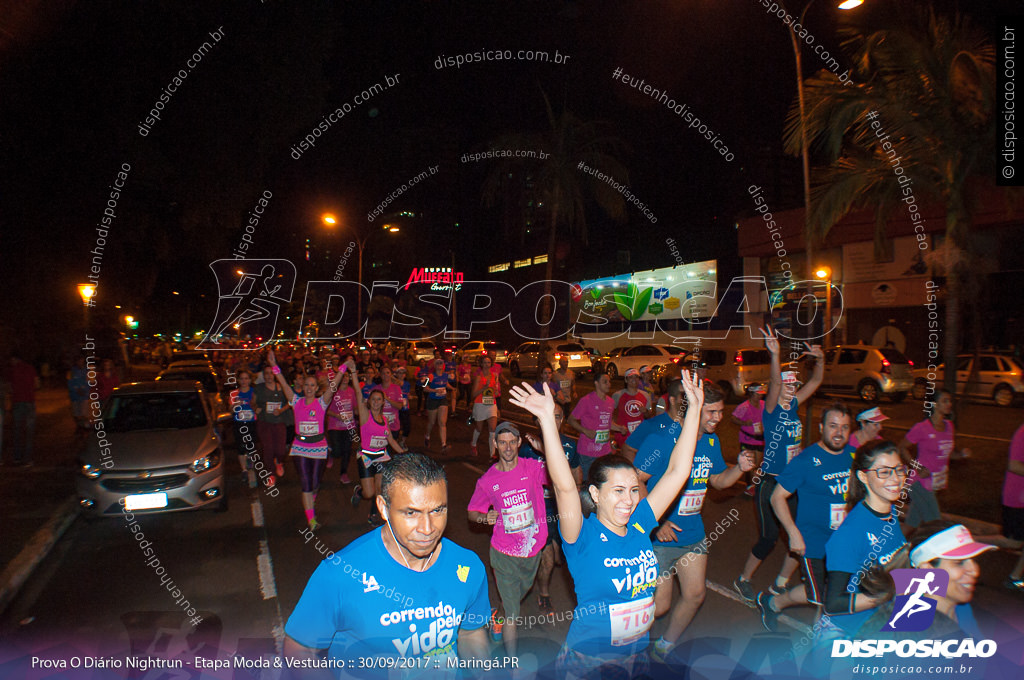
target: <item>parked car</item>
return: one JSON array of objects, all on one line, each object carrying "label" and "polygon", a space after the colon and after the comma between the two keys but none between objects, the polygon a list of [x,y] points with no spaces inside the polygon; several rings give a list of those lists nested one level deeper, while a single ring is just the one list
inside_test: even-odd
[{"label": "parked car", "polygon": [[[80,458],[76,489],[81,507],[91,515],[120,515],[125,511],[136,513],[170,512],[209,507],[222,511],[227,509],[224,454],[216,426],[218,415],[211,411],[202,386],[193,381],[162,380],[133,383],[117,387],[102,410],[104,439],[91,438]],[[230,412],[219,415],[220,421],[230,419]]]},{"label": "parked car", "polygon": [[[513,375],[517,377],[524,374],[529,375],[538,375],[544,362],[540,351],[541,343],[537,342],[527,342],[522,344],[509,354],[508,365]],[[560,356],[566,356],[569,368],[577,374],[588,373],[592,368],[591,356],[587,349],[578,343],[570,342],[564,343],[550,343],[552,348],[550,359],[553,368],[557,369]]]},{"label": "parked car", "polygon": [[836,346],[826,351],[826,361],[823,381],[820,391],[835,394],[853,394],[865,401],[874,402],[887,395],[894,402],[901,402],[913,387],[912,362],[894,348],[860,345]]},{"label": "parked car", "polygon": [[746,398],[746,388],[753,383],[767,384],[770,379],[770,370],[771,356],[769,351],[762,346],[731,349],[703,349],[695,356],[699,358],[698,365],[698,373],[703,379],[711,381],[723,390],[727,400],[741,400]]},{"label": "parked car", "polygon": [[634,368],[639,369],[646,364],[653,368],[659,365],[679,363],[686,357],[687,351],[683,347],[661,344],[646,344],[623,348],[615,348],[600,361],[600,367],[596,362],[594,367],[595,371],[607,373],[613,379],[625,373],[627,369]]},{"label": "parked car", "polygon": [[[1018,360],[1013,357],[991,353],[982,353],[977,356],[978,364],[977,373],[969,383],[975,357],[971,354],[958,355],[956,369],[956,394],[974,398],[991,399],[999,406],[1011,406],[1017,398],[1024,397],[1024,368]],[[932,371],[922,367],[913,371],[914,381],[912,392],[915,399],[925,400],[928,391],[928,374],[932,373],[934,382],[942,384],[945,368],[944,363]]]},{"label": "parked car", "polygon": [[437,347],[433,341],[425,340],[418,340],[405,343],[402,350],[405,354],[408,362],[415,365],[421,360],[425,359],[429,361],[433,358],[434,351]]},{"label": "parked car", "polygon": [[474,362],[484,353],[488,354],[491,358],[493,363],[504,364],[507,362],[507,351],[500,343],[493,341],[470,341],[461,346],[459,351],[464,357],[468,356]]},{"label": "parked car", "polygon": [[224,396],[225,386],[220,377],[215,370],[203,367],[183,367],[173,369],[169,368],[160,372],[156,378],[157,381],[176,381],[183,380],[191,382],[198,382],[202,385],[204,392],[204,397],[209,403],[211,411],[215,414],[219,414],[229,410],[228,404]]}]

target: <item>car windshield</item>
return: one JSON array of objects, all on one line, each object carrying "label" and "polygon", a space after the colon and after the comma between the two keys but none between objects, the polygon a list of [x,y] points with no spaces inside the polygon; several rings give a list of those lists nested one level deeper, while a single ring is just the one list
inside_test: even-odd
[{"label": "car windshield", "polygon": [[146,394],[120,396],[114,394],[104,410],[103,420],[107,431],[118,432],[127,432],[161,430],[180,430],[201,427],[207,425],[207,418],[199,394],[195,392],[187,393]]},{"label": "car windshield", "polygon": [[899,351],[891,348],[880,348],[879,351],[885,359],[889,361],[892,364],[909,364],[909,360]]}]

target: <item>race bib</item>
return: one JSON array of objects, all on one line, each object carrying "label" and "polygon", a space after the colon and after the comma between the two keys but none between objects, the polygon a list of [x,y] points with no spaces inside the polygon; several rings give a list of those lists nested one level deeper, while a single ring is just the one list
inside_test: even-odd
[{"label": "race bib", "polygon": [[763,434],[763,424],[759,421],[754,421],[752,424],[753,433],[756,435],[760,435]]},{"label": "race bib", "polygon": [[687,491],[681,496],[677,511],[678,515],[692,515],[700,513],[706,494],[706,488],[703,489]]},{"label": "race bib", "polygon": [[565,390],[569,389],[571,382],[570,380],[560,380],[559,383],[560,389]]},{"label": "race bib", "polygon": [[435,392],[435,396],[441,397],[446,395],[446,388],[444,387],[439,387],[441,388],[437,388]]},{"label": "race bib", "polygon": [[787,463],[791,461],[796,456],[800,453],[802,447],[798,444],[787,446]]},{"label": "race bib", "polygon": [[627,426],[628,431],[631,433],[635,431],[642,421],[633,421],[635,422],[628,423]]},{"label": "race bib", "polygon": [[532,503],[526,502],[509,508],[502,511],[502,519],[505,533],[516,533],[524,531],[535,524],[535,515]]},{"label": "race bib", "polygon": [[484,405],[493,405],[495,402],[495,398],[492,396],[488,396],[486,397],[482,397],[481,403]]},{"label": "race bib", "polygon": [[834,531],[839,528],[846,516],[846,504],[834,504],[830,504],[830,529]]},{"label": "race bib", "polygon": [[254,411],[247,409],[243,409],[238,412],[238,421],[250,421],[254,419]]},{"label": "race bib", "polygon": [[310,436],[315,435],[319,433],[318,428],[318,424],[315,422],[299,422],[299,434],[303,436]]},{"label": "race bib", "polygon": [[932,491],[940,491],[946,488],[948,481],[948,468],[932,473]]},{"label": "race bib", "polygon": [[597,430],[595,433],[595,443],[605,443],[609,441],[609,430]]},{"label": "race bib", "polygon": [[609,610],[611,629],[611,645],[616,646],[622,646],[630,644],[642,638],[650,628],[654,619],[655,605],[653,595],[645,598],[630,602],[611,604]]},{"label": "race bib", "polygon": [[267,402],[266,405],[268,413],[272,415],[276,414],[281,408],[281,402]]},{"label": "race bib", "polygon": [[370,441],[370,448],[374,450],[379,450],[384,449],[387,445],[387,435],[374,435]]}]

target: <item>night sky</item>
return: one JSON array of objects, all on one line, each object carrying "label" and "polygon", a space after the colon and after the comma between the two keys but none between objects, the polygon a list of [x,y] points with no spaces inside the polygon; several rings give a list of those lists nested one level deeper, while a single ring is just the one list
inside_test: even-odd
[{"label": "night sky", "polygon": [[[366,214],[411,177],[435,165],[439,170],[387,208],[417,212],[399,235],[374,237],[366,256],[391,261],[394,271],[445,264],[453,252],[461,270],[484,279],[490,263],[546,252],[546,237],[504,238],[499,209],[483,207],[480,192],[494,161],[460,162],[462,154],[488,150],[501,134],[545,130],[545,93],[558,113],[565,107],[582,120],[603,121],[628,147],[629,187],[659,219],[655,226],[630,205],[626,224],[616,224],[588,205],[589,243],[572,242],[563,274],[573,280],[617,273],[617,251],[629,250],[631,270],[673,265],[664,239],[676,238],[687,261],[720,258],[723,270],[736,266],[734,221],[750,212],[745,188],[755,182],[774,191],[777,211],[801,203],[799,163],[780,154],[783,119],[795,96],[793,56],[785,26],[756,0],[678,0],[671,2],[370,3],[284,2],[39,2],[0,9],[1,274],[7,295],[0,342],[19,335],[58,336],[53,329],[81,319],[75,284],[85,281],[104,208],[122,163],[130,166],[104,248],[97,318],[114,314],[113,304],[137,314],[152,331],[188,321],[197,329],[213,318],[215,287],[207,264],[232,253],[261,194],[273,194],[253,234],[249,256],[291,258],[299,268],[299,282],[331,276],[348,239],[345,225],[368,229]],[[836,29],[843,21],[873,26],[893,18],[895,2],[872,0],[854,12],[839,12],[823,1],[810,8],[808,24],[815,36],[843,61]],[[666,90],[708,124],[736,156],[730,163],[664,105],[611,78],[615,67]],[[493,49],[546,51],[571,57],[563,64],[502,60],[435,69],[436,58]],[[329,113],[394,73],[399,83],[351,109],[296,160],[291,150]],[[145,137],[138,130],[173,77],[205,40],[213,45],[172,95]],[[341,215],[342,228],[329,233],[319,221],[324,210]],[[1014,3],[986,3],[980,24]],[[805,75],[823,66],[804,49]],[[314,243],[314,262],[303,261],[306,238]]]}]

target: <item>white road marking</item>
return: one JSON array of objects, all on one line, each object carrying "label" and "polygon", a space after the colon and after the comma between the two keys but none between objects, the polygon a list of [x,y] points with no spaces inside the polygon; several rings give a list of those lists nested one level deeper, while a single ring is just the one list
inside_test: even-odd
[{"label": "white road marking", "polygon": [[258,499],[253,499],[251,506],[253,521],[253,525],[256,527],[264,527],[264,518],[262,505]]},{"label": "white road marking", "polygon": [[461,463],[469,469],[473,471],[479,475],[485,474],[485,471],[476,466],[466,462]]},{"label": "white road marking", "polygon": [[272,599],[277,597],[276,584],[273,572],[272,560],[270,555],[268,542],[265,540],[260,540],[260,553],[257,558],[258,568],[260,579],[260,588],[264,600]]}]

